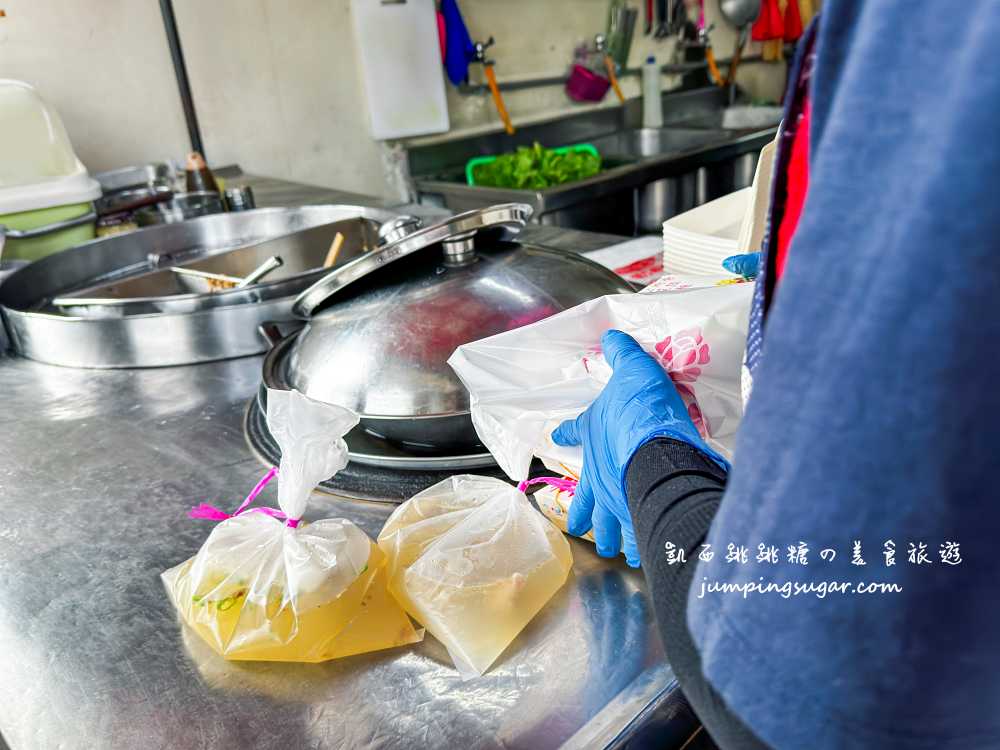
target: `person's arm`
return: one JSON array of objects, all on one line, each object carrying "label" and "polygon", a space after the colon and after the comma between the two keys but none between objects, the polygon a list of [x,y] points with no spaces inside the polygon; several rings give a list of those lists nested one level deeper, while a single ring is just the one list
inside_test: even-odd
[{"label": "person's arm", "polygon": [[[601,394],[579,418],[565,422],[552,434],[555,442],[565,445],[583,444],[584,452],[583,472],[568,515],[569,533],[580,535],[593,527],[599,555],[617,557],[623,546],[629,565],[643,565],[660,632],[669,661],[684,693],[713,738],[724,747],[755,748],[764,747],[727,708],[702,675],[700,658],[686,624],[687,600],[698,552],[722,498],[728,464],[702,440],[673,384],[661,367],[629,336],[619,331],[606,332],[601,345],[614,372]],[[671,564],[665,548],[668,541],[685,554],[686,564]]]},{"label": "person's arm", "polygon": [[578,418],[565,421],[552,434],[553,441],[564,446],[582,445],[584,454],[582,472],[568,515],[567,524],[570,534],[583,535],[593,527],[598,554],[615,558],[624,549],[629,566],[640,566],[640,556],[625,493],[625,472],[640,447],[658,438],[668,438],[693,446],[717,467],[728,467],[726,460],[707,445],[690,418],[688,410],[669,377],[660,365],[642,349],[632,337],[620,331],[608,330],[602,338],[602,349],[613,371],[611,379],[594,402]]},{"label": "person's arm", "polygon": [[662,641],[670,664],[685,696],[715,742],[721,747],[753,750],[766,747],[728,708],[702,674],[700,657],[689,632],[686,620],[688,596],[701,546],[721,501],[727,474],[699,449],[676,439],[656,438],[642,445],[635,453],[626,470],[626,492],[637,544]]},{"label": "person's arm", "polygon": [[641,558],[651,583],[666,584],[676,575],[677,566],[669,563],[665,548],[668,543],[688,560],[695,558],[718,507],[724,490],[726,473],[700,450],[680,441],[667,438],[658,438],[644,444],[633,457],[626,472],[626,493]]}]

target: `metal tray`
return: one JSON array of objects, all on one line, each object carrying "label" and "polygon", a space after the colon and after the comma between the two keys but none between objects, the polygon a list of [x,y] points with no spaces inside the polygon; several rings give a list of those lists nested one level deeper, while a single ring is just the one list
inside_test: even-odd
[{"label": "metal tray", "polygon": [[[330,229],[325,248],[319,241],[301,241],[303,230],[346,221],[357,230],[345,243],[339,260],[344,263],[364,251],[360,218],[371,224],[372,231],[398,214],[361,206],[325,205],[296,208],[269,208],[209,216],[96,240],[43,259],[15,272],[0,288],[0,308],[14,351],[31,359],[64,366],[95,368],[149,367],[179,365],[257,354],[267,349],[256,328],[263,322],[289,320],[292,299],[329,269],[309,268],[320,246],[324,255],[337,228]],[[274,278],[248,288],[219,293],[170,294],[158,279],[165,265],[183,265],[209,271],[251,269],[265,257],[280,254],[286,264]],[[100,304],[82,305],[75,316],[50,305],[52,298],[76,295],[93,300],[97,289]],[[280,253],[269,240],[284,239]],[[135,298],[148,283],[151,292]]]},{"label": "metal tray", "polygon": [[[333,238],[339,231],[345,238],[338,260],[337,266],[364,256],[378,246],[378,223],[367,217],[355,217],[332,222],[206,257],[201,251],[192,256],[186,253],[153,255],[149,259],[149,268],[131,276],[82,288],[60,296],[57,308],[50,300],[41,300],[40,310],[83,317],[121,317],[127,315],[166,312],[192,312],[210,308],[257,302],[289,296],[330,271],[322,266]],[[274,256],[280,257],[284,264],[261,281],[248,287],[213,291],[204,279],[173,273],[173,267],[237,277],[246,276],[264,261]]]}]

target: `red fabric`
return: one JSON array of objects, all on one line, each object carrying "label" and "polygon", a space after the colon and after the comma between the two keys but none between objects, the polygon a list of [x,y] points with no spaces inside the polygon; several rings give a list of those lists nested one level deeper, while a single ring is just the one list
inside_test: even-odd
[{"label": "red fabric", "polygon": [[803,27],[799,10],[798,0],[788,0],[784,21],[784,41],[789,42],[793,42],[799,39],[803,33]]},{"label": "red fabric", "polygon": [[778,0],[764,0],[757,20],[752,24],[751,38],[756,41],[764,41],[783,38],[785,33],[785,27]]},{"label": "red fabric", "polygon": [[446,46],[447,35],[445,18],[442,12],[439,9],[436,14],[436,18],[440,51],[442,60],[444,63],[446,57],[447,44]]},{"label": "red fabric", "polygon": [[811,117],[811,102],[807,98],[803,105],[803,111],[794,136],[786,174],[786,194],[785,209],[779,225],[777,240],[777,250],[775,262],[775,272],[776,282],[783,275],[790,243],[795,233],[807,194],[809,178],[808,174],[809,132]]}]

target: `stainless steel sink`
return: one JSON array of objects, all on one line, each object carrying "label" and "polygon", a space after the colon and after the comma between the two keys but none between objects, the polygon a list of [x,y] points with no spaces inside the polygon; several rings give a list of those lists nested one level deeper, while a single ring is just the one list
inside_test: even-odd
[{"label": "stainless steel sink", "polygon": [[[641,129],[641,100],[630,100],[621,108],[588,109],[577,114],[519,128],[513,137],[499,132],[411,147],[407,151],[411,175],[422,202],[445,206],[457,212],[503,202],[522,202],[534,206],[534,221],[542,224],[626,235],[660,231],[663,220],[751,183],[760,149],[775,136],[776,127],[734,130],[720,128],[728,102],[724,89],[713,87],[663,94],[665,128]],[[535,142],[551,147],[591,142],[602,156],[603,170],[591,178],[541,190],[516,190],[466,185],[464,167],[471,157],[508,152]]]},{"label": "stainless steel sink", "polygon": [[781,107],[757,107],[740,105],[700,113],[692,117],[685,119],[678,124],[684,127],[717,129],[745,131],[777,126],[780,121],[782,112]]},{"label": "stainless steel sink", "polygon": [[603,157],[627,160],[635,160],[667,154],[678,153],[712,144],[722,143],[733,138],[733,134],[723,130],[672,128],[665,127],[658,129],[628,129],[599,138],[590,141]]}]

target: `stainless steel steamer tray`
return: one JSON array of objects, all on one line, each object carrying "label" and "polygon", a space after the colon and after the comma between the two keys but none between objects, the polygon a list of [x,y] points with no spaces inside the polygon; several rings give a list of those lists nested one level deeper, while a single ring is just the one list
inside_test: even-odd
[{"label": "stainless steel steamer tray", "polygon": [[[257,354],[267,349],[256,328],[263,322],[292,319],[290,308],[295,296],[330,270],[320,267],[330,240],[340,230],[347,237],[337,262],[348,262],[375,246],[379,226],[397,217],[393,212],[360,206],[318,205],[295,208],[267,208],[205,217],[96,240],[37,261],[13,273],[0,288],[0,307],[13,349],[24,357],[57,365],[91,368],[153,367],[179,365]],[[283,256],[286,271],[251,287],[214,294],[164,287],[157,293],[155,281],[167,266],[176,265],[220,271],[229,263],[250,266],[260,253]],[[60,310],[50,304],[53,298],[80,296],[82,305]],[[329,237],[309,230],[329,224]],[[95,304],[92,291],[102,291]]]}]

